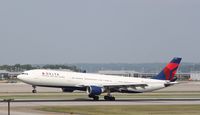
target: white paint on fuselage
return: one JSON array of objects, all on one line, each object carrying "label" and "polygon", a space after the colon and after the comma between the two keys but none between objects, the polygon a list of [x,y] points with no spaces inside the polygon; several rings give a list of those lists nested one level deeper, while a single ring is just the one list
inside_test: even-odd
[{"label": "white paint on fuselage", "polygon": [[136,84],[134,83],[141,84],[147,84],[147,86],[143,87],[131,87],[125,88],[130,91],[144,92],[148,92],[164,88],[165,86],[164,84],[168,82],[168,81],[163,80],[159,80],[142,78],[126,77],[120,76],[106,75],[96,74],[86,73],[82,73],[66,71],[52,70],[38,69],[36,70],[32,70],[24,72],[22,72],[26,74],[22,74],[18,76],[18,80],[19,79],[24,82],[34,86],[44,86],[61,87],[65,87],[87,86],[102,86],[102,87],[109,84],[111,85],[122,84],[126,85],[127,84]]}]

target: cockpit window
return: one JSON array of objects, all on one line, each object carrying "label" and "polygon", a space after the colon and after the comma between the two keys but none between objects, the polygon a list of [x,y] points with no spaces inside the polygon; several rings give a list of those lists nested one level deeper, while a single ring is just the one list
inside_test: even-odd
[{"label": "cockpit window", "polygon": [[23,73],[25,72],[21,73],[23,75],[28,75],[28,73]]}]

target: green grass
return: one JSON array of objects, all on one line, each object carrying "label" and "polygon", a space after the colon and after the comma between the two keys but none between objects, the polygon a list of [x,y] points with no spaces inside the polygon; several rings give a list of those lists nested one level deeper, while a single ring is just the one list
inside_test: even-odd
[{"label": "green grass", "polygon": [[49,107],[45,107],[37,108],[38,110],[51,112],[68,113],[72,114],[89,115],[200,115],[200,105],[129,105],[121,106],[123,105],[118,105],[106,106],[108,105],[102,106],[102,105],[100,106],[73,106]]}]

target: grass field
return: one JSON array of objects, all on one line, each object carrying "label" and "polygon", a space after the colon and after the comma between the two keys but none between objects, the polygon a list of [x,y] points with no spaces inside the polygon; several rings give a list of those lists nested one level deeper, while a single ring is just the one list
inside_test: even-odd
[{"label": "grass field", "polygon": [[[87,94],[85,93],[38,93],[34,94],[30,93],[0,93],[0,99],[14,98],[15,99],[73,99],[84,98],[88,98]],[[158,92],[160,93],[156,92],[157,93],[153,92],[155,93],[150,93],[132,94],[128,94],[114,93],[113,95],[117,98],[150,98],[200,98],[200,92]],[[101,95],[100,98],[103,98],[103,95]]]},{"label": "grass field", "polygon": [[36,109],[38,110],[52,112],[67,113],[71,114],[88,115],[200,115],[200,105],[128,105],[124,106],[120,105],[115,105],[117,106],[73,106],[55,107],[41,107]]}]

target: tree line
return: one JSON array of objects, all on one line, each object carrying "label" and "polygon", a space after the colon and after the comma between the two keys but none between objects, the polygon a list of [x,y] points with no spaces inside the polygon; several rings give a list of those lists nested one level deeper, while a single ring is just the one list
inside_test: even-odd
[{"label": "tree line", "polygon": [[30,64],[26,64],[22,65],[20,64],[17,64],[13,65],[2,65],[0,66],[0,70],[6,70],[12,72],[19,72],[27,70],[38,69],[66,69],[78,72],[84,72],[84,71],[80,69],[75,66],[71,65],[73,66],[65,65],[61,65],[57,64],[53,65],[55,64],[49,64],[41,66],[38,65],[34,66]]}]

